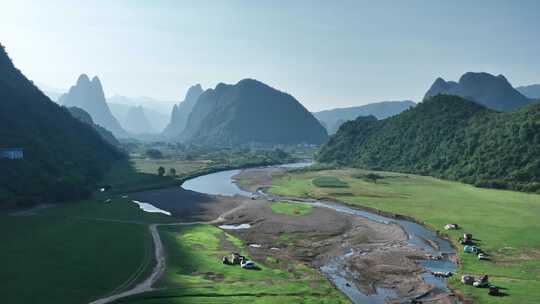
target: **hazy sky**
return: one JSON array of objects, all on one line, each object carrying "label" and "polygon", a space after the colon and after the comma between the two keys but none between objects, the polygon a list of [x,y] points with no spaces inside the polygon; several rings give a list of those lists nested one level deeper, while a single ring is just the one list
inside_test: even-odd
[{"label": "hazy sky", "polygon": [[107,95],[149,96],[161,99],[181,100],[190,84],[201,83],[205,88],[213,87],[219,82],[234,83],[244,78],[255,78],[291,94],[311,110],[363,104],[375,101],[408,99],[419,100],[437,76],[454,80],[467,71],[482,71],[505,75],[514,86],[540,82],[540,1],[432,1],[223,1],[118,1],[0,0],[0,40],[18,67],[33,81],[60,88],[70,88],[80,73],[100,76]]}]

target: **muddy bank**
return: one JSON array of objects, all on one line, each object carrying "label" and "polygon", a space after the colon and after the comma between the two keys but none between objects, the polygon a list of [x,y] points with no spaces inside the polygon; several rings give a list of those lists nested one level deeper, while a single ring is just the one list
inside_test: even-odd
[{"label": "muddy bank", "polygon": [[232,197],[209,195],[188,190],[178,187],[172,187],[156,190],[145,191],[136,193],[129,194],[130,199],[151,204],[158,208],[170,212],[172,216],[180,220],[189,221],[210,221],[215,219],[222,214],[238,206],[249,199],[241,196]]},{"label": "muddy bank", "polygon": [[263,263],[267,262],[268,257],[272,257],[280,267],[287,268],[288,261],[295,260],[304,262],[317,269],[328,264],[336,257],[350,255],[339,267],[345,267],[350,274],[349,280],[367,296],[386,289],[394,296],[403,299],[411,299],[419,297],[431,291],[432,287],[424,282],[421,276],[423,269],[414,261],[426,257],[424,252],[406,245],[407,236],[400,226],[377,223],[361,217],[337,213],[330,209],[314,207],[309,214],[302,216],[292,216],[276,214],[270,208],[271,202],[260,200],[253,200],[252,202],[241,207],[224,218],[225,222],[232,225],[250,222],[251,228],[228,231],[250,244],[249,251],[254,260]]}]

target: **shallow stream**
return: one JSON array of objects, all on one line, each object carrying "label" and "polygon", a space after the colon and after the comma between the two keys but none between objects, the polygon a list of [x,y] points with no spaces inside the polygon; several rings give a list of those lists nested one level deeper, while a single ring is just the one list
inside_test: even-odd
[{"label": "shallow stream", "polygon": [[[435,257],[441,257],[441,260],[422,260],[418,262],[427,271],[421,275],[424,280],[442,291],[447,291],[447,279],[433,276],[430,272],[455,272],[458,266],[447,257],[457,254],[448,241],[437,236],[437,234],[421,225],[411,221],[392,218],[330,202],[322,201],[313,201],[308,203],[318,207],[329,208],[339,212],[363,217],[380,223],[400,225],[409,236],[408,243],[413,246],[421,249]],[[376,288],[376,294],[363,294],[348,277],[352,277],[343,266],[345,260],[351,256],[352,251],[341,256],[336,257],[321,267],[321,271],[346,295],[355,303],[378,304],[390,299],[395,299],[396,295],[391,289]],[[275,199],[279,198],[262,192],[252,193],[244,191],[238,187],[233,179],[235,175],[239,174],[241,170],[229,170],[193,178],[185,182],[182,186],[185,189],[207,194],[231,196],[237,195],[248,196],[263,196]],[[297,163],[293,164],[278,166],[288,168],[296,168],[310,165],[312,163]],[[223,227],[230,229],[234,227]]]}]

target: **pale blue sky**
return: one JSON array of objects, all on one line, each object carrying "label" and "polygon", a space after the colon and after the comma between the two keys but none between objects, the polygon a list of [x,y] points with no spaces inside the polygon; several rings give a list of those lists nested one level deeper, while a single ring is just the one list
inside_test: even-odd
[{"label": "pale blue sky", "polygon": [[190,84],[201,83],[205,88],[213,87],[219,82],[234,83],[243,78],[255,78],[291,94],[311,110],[363,104],[374,101],[410,99],[419,100],[435,78],[456,79],[465,71],[482,71],[506,75],[513,85],[540,83],[540,1],[278,1],[144,1],[2,0],[0,6],[0,40],[19,68],[32,80],[59,88],[68,88],[82,72],[101,77],[107,95],[148,96],[163,99],[181,100]]}]

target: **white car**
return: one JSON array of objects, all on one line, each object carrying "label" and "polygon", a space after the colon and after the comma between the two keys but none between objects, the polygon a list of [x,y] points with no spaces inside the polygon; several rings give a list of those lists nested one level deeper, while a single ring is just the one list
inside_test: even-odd
[{"label": "white car", "polygon": [[241,268],[246,269],[251,269],[255,268],[255,266],[254,262],[250,261],[246,261],[241,263]]}]

